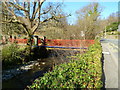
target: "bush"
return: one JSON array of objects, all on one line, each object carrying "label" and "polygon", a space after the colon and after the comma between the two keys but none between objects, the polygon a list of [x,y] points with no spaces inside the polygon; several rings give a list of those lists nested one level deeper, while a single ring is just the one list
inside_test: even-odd
[{"label": "bush", "polygon": [[86,53],[82,55],[77,55],[76,54],[75,59],[71,60],[69,63],[65,63],[60,65],[55,66],[54,70],[51,72],[45,73],[43,77],[40,77],[34,81],[34,83],[30,86],[27,87],[30,89],[37,89],[41,88],[45,89],[52,88],[101,88],[102,86],[101,76],[102,76],[101,58],[102,54],[102,50],[99,42],[95,41],[97,42],[93,45],[89,47],[89,51]]},{"label": "bush", "polygon": [[13,65],[11,66],[18,64],[19,64],[23,61],[21,61],[22,58],[20,56],[21,49],[20,51],[16,44],[12,44],[8,46],[4,46],[2,50],[2,56],[3,68],[6,67],[10,66]]}]

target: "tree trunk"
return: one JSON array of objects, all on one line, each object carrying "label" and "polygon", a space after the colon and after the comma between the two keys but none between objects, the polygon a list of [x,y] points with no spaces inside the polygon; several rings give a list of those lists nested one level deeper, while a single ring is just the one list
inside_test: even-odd
[{"label": "tree trunk", "polygon": [[28,47],[28,51],[31,56],[32,47],[33,43],[33,35],[29,35],[28,38],[28,42],[27,43]]}]

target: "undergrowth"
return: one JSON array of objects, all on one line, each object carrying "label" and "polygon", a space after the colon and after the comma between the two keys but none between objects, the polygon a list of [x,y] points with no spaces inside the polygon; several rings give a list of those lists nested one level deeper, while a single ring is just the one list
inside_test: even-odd
[{"label": "undergrowth", "polygon": [[46,73],[45,73],[43,77],[40,77],[34,81],[34,83],[30,86],[27,87],[30,89],[37,89],[41,88],[45,89],[52,88],[102,88],[103,85],[101,80],[102,70],[101,60],[102,54],[102,49],[100,43],[101,42],[96,41],[96,43],[89,47],[88,52],[82,55],[78,54],[73,58],[77,58],[72,60],[68,63],[60,64],[61,65],[56,65],[53,71]]}]

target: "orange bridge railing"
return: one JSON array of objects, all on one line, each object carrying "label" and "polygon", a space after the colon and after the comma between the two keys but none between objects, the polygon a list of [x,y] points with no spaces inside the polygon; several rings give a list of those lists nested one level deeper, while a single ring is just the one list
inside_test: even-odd
[{"label": "orange bridge railing", "polygon": [[[47,39],[43,41],[46,43],[46,46],[54,46],[67,47],[88,47],[93,44],[94,44],[94,40],[72,40],[58,39]],[[10,42],[15,42],[19,44],[27,44],[28,39],[11,39]],[[42,40],[38,40],[38,46],[41,46],[43,42]],[[35,42],[33,39],[33,44]]]}]

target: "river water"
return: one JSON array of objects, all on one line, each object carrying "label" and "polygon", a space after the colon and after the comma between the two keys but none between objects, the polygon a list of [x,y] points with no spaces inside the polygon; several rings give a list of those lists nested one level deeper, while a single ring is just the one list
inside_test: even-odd
[{"label": "river water", "polygon": [[34,66],[33,67],[32,69],[27,72],[24,73],[16,76],[11,79],[7,80],[2,82],[2,87],[3,89],[10,88],[16,88],[16,89],[18,88],[22,90],[26,88],[27,86],[32,84],[35,79],[39,77],[42,77],[44,74],[45,73],[52,70],[54,65],[57,65],[65,62],[69,62],[69,58],[66,57],[70,56],[75,55],[79,53],[82,53],[80,54],[84,53],[84,51],[74,50],[50,50],[49,53],[50,51],[49,57],[42,59],[40,59],[38,60],[39,64]]}]

